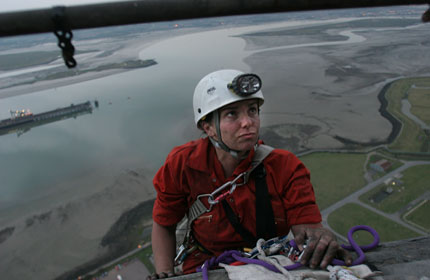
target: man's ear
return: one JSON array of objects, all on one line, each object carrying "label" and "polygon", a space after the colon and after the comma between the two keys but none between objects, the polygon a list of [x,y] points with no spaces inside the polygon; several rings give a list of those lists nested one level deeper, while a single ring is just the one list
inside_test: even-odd
[{"label": "man's ear", "polygon": [[201,126],[204,132],[210,137],[214,137],[216,135],[216,131],[214,125],[211,123],[203,121],[201,124]]}]

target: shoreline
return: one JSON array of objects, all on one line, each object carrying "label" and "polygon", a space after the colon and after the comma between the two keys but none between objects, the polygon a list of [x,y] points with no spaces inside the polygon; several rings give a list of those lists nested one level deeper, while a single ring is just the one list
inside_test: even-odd
[{"label": "shoreline", "polygon": [[[139,54],[146,49],[159,42],[180,36],[206,30],[203,28],[185,28],[178,30],[164,30],[151,32],[150,34],[139,34],[136,38],[128,39],[124,42],[120,39],[116,39],[117,43],[121,47],[110,50],[111,46],[105,46],[99,47],[104,49],[94,52],[94,48],[103,43],[111,44],[109,37],[98,40],[96,46],[93,46],[92,40],[74,42],[76,49],[84,51],[92,49],[93,55],[87,54],[75,55],[78,64],[76,68],[68,69],[61,58],[49,64],[59,65],[55,67],[61,67],[61,72],[69,71],[70,72],[82,68],[90,71],[79,75],[49,80],[45,80],[35,81],[31,83],[23,82],[17,85],[0,89],[0,100],[13,97],[71,85],[78,83],[89,81],[129,71],[156,65],[158,63],[152,58],[148,58],[140,59]],[[128,60],[143,61],[154,61],[155,63],[143,67],[129,68],[120,68],[97,70],[96,68],[104,64],[121,63]],[[27,69],[26,74],[31,73],[30,69],[35,69],[36,73],[43,64],[33,66]],[[109,52],[107,56],[97,57],[102,52]],[[34,51],[38,51],[38,46],[34,46]],[[54,50],[61,52],[55,45]]]},{"label": "shoreline", "polygon": [[[138,214],[139,210],[135,210],[139,203],[136,199],[138,197],[148,199],[144,202],[150,203],[152,193],[151,192],[152,185],[149,180],[150,178],[145,177],[147,173],[138,172],[138,177],[133,170],[127,172],[126,176],[121,179],[115,178],[109,178],[106,182],[104,186],[101,186],[91,194],[87,194],[85,202],[78,203],[72,199],[61,201],[60,205],[39,211],[40,212],[33,212],[33,216],[27,214],[26,219],[32,218],[33,222],[29,227],[25,227],[26,220],[21,221],[25,224],[15,227],[12,233],[8,238],[21,234],[20,237],[24,239],[24,244],[19,246],[37,249],[36,245],[31,244],[31,240],[33,236],[24,236],[23,230],[28,230],[27,235],[38,234],[40,235],[34,235],[35,239],[40,238],[41,242],[45,242],[49,245],[44,249],[50,254],[55,255],[55,246],[62,243],[62,238],[69,241],[67,230],[73,229],[83,235],[78,238],[71,236],[70,244],[89,247],[79,250],[71,247],[66,256],[57,256],[57,258],[65,257],[61,263],[60,260],[54,260],[46,270],[51,272],[51,277],[53,269],[61,270],[67,263],[69,267],[74,267],[80,270],[84,269],[86,265],[94,266],[96,262],[101,262],[101,257],[111,254],[109,247],[112,241],[108,241],[104,246],[100,245],[103,239],[107,236],[111,229],[116,227],[121,228],[121,225],[118,224],[125,215],[134,211]],[[38,83],[33,85],[23,86],[19,88],[15,88],[15,92],[11,87],[8,97],[3,96],[4,91],[0,90],[0,99],[11,97],[21,94],[29,94],[34,92],[34,88],[39,88],[39,90],[49,89],[82,82],[99,78],[127,71],[123,69],[116,69],[114,70],[106,70],[101,72],[89,73],[76,77]],[[196,32],[208,31],[207,29],[196,30],[187,30],[173,36],[168,32],[164,33],[164,37],[158,39],[150,42],[144,42],[144,46],[138,44],[140,40],[148,40],[139,38],[133,41],[135,45],[129,46],[125,49],[120,51],[127,56],[133,55],[137,56],[149,46],[164,40]],[[323,93],[315,92],[313,99],[319,101],[324,100],[336,100],[336,96],[330,90],[340,85],[333,84],[321,90]],[[51,227],[54,231],[58,230],[58,234],[63,236],[57,240],[53,240],[43,239],[41,232]],[[259,65],[255,57],[245,56],[243,63],[249,66],[253,70],[255,65]],[[282,110],[272,110],[275,112],[273,119],[279,118],[279,123],[288,123],[290,115],[287,114],[281,117],[275,113]],[[37,273],[48,273],[46,272],[41,272],[40,268],[31,263],[23,261],[28,267]],[[131,196],[124,196],[122,189],[131,185],[137,189],[132,189]],[[297,103],[296,107],[300,108],[300,102],[307,103],[303,101],[305,97],[298,97],[296,101],[291,103]],[[144,191],[138,190],[133,180],[144,180],[138,183],[141,188],[148,188]],[[320,112],[316,106],[317,102],[315,101],[311,108],[316,109],[315,120]],[[61,271],[69,271],[57,277],[62,277],[68,273],[74,273],[75,269],[64,269]],[[293,115],[299,120],[303,116],[291,109]],[[324,61],[315,66],[322,68],[330,64]],[[352,139],[362,140],[364,138],[354,138],[355,135],[347,130],[346,135],[352,135]],[[377,113],[372,106],[371,110],[372,116],[376,116]],[[259,26],[258,28],[254,26],[256,30],[270,28],[270,27]],[[243,30],[253,27],[240,27],[234,30]],[[262,73],[269,76],[273,70],[269,69],[270,70]],[[121,199],[128,203],[127,207],[121,204]],[[100,185],[100,182],[94,180],[94,182],[86,183]],[[87,263],[82,256],[83,254],[86,258],[92,257]],[[291,76],[302,74],[298,69],[297,74],[292,72]],[[10,229],[3,233],[5,237],[11,230]],[[346,103],[334,103],[337,107]],[[277,105],[281,105],[284,100],[280,99]],[[351,83],[346,83],[341,85],[351,86]],[[76,263],[80,261],[82,264],[76,267]],[[117,57],[123,58],[120,54],[116,53]],[[296,96],[293,95],[288,98],[295,99]],[[12,240],[15,242],[19,242],[19,238]],[[19,258],[19,254],[10,257]],[[375,97],[381,93],[379,90],[379,93],[375,92]],[[88,251],[88,255],[85,255],[84,249]],[[29,276],[20,274],[21,278]],[[133,166],[141,166],[140,162]],[[10,246],[9,250],[14,250],[13,246]],[[35,255],[36,259],[43,256]],[[267,83],[270,88],[270,78]],[[385,119],[381,112],[378,111],[381,116]],[[377,129],[380,124],[374,125]],[[209,32],[216,30],[210,28]],[[239,33],[239,31],[234,31],[231,33]],[[13,263],[14,266],[22,264]],[[350,99],[351,103],[356,99]],[[331,94],[325,95],[326,91]],[[307,122],[310,118],[303,120]],[[349,67],[343,70],[348,71]],[[367,104],[360,104],[361,107]],[[274,109],[279,109],[275,105]],[[0,243],[2,246],[6,242]],[[303,82],[299,79],[298,83]],[[288,107],[283,110],[289,110]],[[91,217],[92,213],[96,215]],[[42,263],[43,259],[38,261]],[[325,117],[324,113],[320,114]],[[370,99],[366,95],[365,98]],[[392,136],[392,128],[390,134]],[[315,121],[310,123],[315,124]],[[380,133],[375,135],[382,135]],[[96,246],[93,244],[97,242]],[[270,100],[266,103],[269,104]]]},{"label": "shoreline", "polygon": [[0,89],[0,99],[13,97],[21,95],[29,94],[40,91],[71,85],[82,82],[89,81],[121,73],[138,69],[145,68],[153,66],[157,64],[157,62],[153,60],[146,60],[146,65],[138,67],[127,67],[115,68],[100,70],[94,69],[90,69],[85,73],[79,74],[75,76],[53,79],[44,79],[30,83],[21,84],[14,86],[2,89]]}]

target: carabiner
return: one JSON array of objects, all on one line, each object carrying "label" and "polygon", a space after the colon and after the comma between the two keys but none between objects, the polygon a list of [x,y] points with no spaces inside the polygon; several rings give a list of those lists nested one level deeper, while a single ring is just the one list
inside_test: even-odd
[{"label": "carabiner", "polygon": [[225,189],[227,187],[232,184],[232,181],[230,181],[223,184],[223,185],[219,187],[210,194],[212,197],[212,201],[214,197],[217,193],[218,193]]},{"label": "carabiner", "polygon": [[175,266],[179,265],[184,262],[185,258],[197,248],[197,246],[195,245],[187,249],[185,246],[185,245],[182,244],[179,248],[179,251],[174,260]]},{"label": "carabiner", "polygon": [[183,256],[184,256],[187,250],[186,249],[185,245],[183,243],[179,248],[178,252],[174,259],[174,261],[175,265],[179,265],[183,260]]},{"label": "carabiner", "polygon": [[[202,205],[200,206],[204,207],[206,212],[210,212],[212,209],[213,205],[217,203],[218,202],[214,202],[214,199],[212,194],[200,194],[199,196],[198,194],[196,201],[197,201],[198,199]],[[209,208],[206,209],[206,206],[204,206],[203,202],[200,201],[201,200],[199,199],[203,197],[208,197]]]},{"label": "carabiner", "polygon": [[229,192],[229,194],[232,194],[235,190],[237,188],[237,184],[235,183],[233,183],[231,188]]}]

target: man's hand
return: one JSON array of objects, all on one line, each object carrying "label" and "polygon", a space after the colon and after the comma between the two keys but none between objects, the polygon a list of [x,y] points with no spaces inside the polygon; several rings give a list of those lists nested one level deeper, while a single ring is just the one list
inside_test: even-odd
[{"label": "man's hand", "polygon": [[168,273],[163,272],[161,273],[153,273],[153,274],[148,276],[146,279],[146,280],[150,280],[161,279],[168,278],[176,276],[176,274],[172,272],[168,272]]},{"label": "man's hand", "polygon": [[310,268],[320,267],[324,269],[328,266],[335,257],[344,260],[347,266],[352,265],[352,258],[350,254],[338,244],[336,236],[329,230],[325,228],[319,223],[317,224],[310,224],[294,225],[291,229],[294,235],[295,241],[300,250],[303,250],[303,246],[306,240],[306,247],[300,261],[304,265],[309,264]]}]

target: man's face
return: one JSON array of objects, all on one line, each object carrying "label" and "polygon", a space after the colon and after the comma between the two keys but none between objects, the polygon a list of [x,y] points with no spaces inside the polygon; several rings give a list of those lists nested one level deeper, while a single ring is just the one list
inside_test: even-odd
[{"label": "man's face", "polygon": [[[249,100],[239,101],[225,106],[219,109],[220,121],[220,126],[222,141],[231,149],[239,151],[247,151],[253,148],[258,139],[260,124],[258,100],[256,99],[251,99]],[[216,135],[216,130],[212,121],[211,128],[208,135],[213,137],[218,140],[219,135]]]}]

